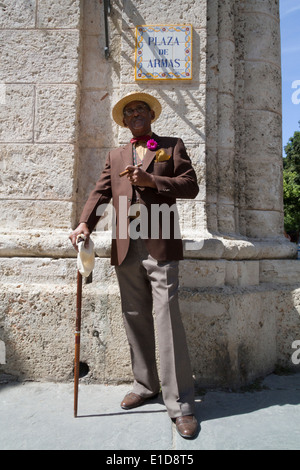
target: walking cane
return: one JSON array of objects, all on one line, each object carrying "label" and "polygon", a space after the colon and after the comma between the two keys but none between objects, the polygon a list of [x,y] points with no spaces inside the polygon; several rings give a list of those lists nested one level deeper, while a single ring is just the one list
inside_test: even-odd
[{"label": "walking cane", "polygon": [[81,319],[81,315],[82,293],[82,276],[78,269],[77,274],[77,288],[76,311],[75,335],[75,349],[74,372],[74,417],[77,418],[78,400],[78,387],[79,379],[80,357],[80,341]]},{"label": "walking cane", "polygon": [[[82,283],[83,277],[79,269],[77,271],[77,287],[76,310],[75,335],[75,348],[74,371],[74,417],[77,418],[78,402],[78,390],[80,370],[80,344],[81,322],[81,317],[82,295]],[[86,283],[91,283],[92,279],[93,261],[89,267],[89,271],[83,273],[86,279]],[[77,246],[80,243],[85,241],[85,237],[79,236],[77,240]],[[90,245],[92,249],[93,243],[90,239]]]}]

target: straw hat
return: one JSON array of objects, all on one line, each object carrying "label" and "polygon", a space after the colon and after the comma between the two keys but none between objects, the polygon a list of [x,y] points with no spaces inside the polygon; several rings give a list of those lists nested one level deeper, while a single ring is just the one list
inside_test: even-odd
[{"label": "straw hat", "polygon": [[143,101],[149,105],[150,109],[154,111],[155,115],[154,119],[151,121],[154,122],[158,118],[161,112],[161,105],[157,99],[153,96],[152,96],[147,93],[139,92],[135,92],[127,95],[117,102],[113,108],[112,113],[113,118],[116,123],[124,128],[123,119],[124,118],[123,111],[124,107],[133,101]]}]

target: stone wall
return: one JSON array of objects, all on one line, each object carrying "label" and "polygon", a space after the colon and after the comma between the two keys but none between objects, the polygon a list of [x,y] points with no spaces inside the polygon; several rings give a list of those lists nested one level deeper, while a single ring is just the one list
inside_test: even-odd
[{"label": "stone wall", "polygon": [[[76,284],[76,255],[68,239],[68,232],[76,226],[80,211],[103,167],[108,149],[129,141],[128,131],[117,127],[110,118],[112,105],[122,95],[137,89],[151,92],[161,100],[163,111],[153,130],[159,134],[181,136],[186,144],[197,174],[200,190],[195,201],[178,201],[185,253],[180,272],[180,300],[196,381],[199,386],[239,386],[270,372],[278,366],[294,369],[300,367],[291,361],[293,341],[300,340],[299,311],[299,265],[296,259],[297,247],[284,239],[282,195],[280,42],[278,0],[241,0],[174,0],[170,19],[170,2],[161,0],[157,8],[144,0],[113,0],[108,20],[110,57],[105,58],[103,1],[94,0],[1,0],[0,5],[0,127],[1,196],[0,280],[1,284],[0,341],[0,373],[10,374],[20,379],[72,381],[73,368]],[[83,315],[81,361],[90,367],[86,381],[118,383],[132,381],[129,353],[121,319],[117,281],[110,263],[110,229],[102,226],[93,236],[98,254],[92,284],[83,285]],[[134,28],[140,24],[170,24],[193,24],[193,80],[186,82],[134,83]]]}]

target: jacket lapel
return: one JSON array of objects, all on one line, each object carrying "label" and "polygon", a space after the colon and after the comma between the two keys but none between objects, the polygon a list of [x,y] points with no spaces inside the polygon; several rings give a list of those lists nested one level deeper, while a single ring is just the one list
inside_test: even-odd
[{"label": "jacket lapel", "polygon": [[133,163],[132,149],[132,145],[133,144],[129,143],[122,149],[121,153],[121,157],[123,161],[123,168],[126,169],[124,168],[128,165],[132,165]]}]

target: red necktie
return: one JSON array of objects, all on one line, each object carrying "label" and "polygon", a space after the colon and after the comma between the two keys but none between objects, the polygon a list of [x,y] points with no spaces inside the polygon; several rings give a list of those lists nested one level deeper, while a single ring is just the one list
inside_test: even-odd
[{"label": "red necktie", "polygon": [[136,143],[140,141],[147,141],[152,138],[150,137],[152,136],[146,135],[143,136],[135,137],[130,140],[130,141],[132,144]]}]

